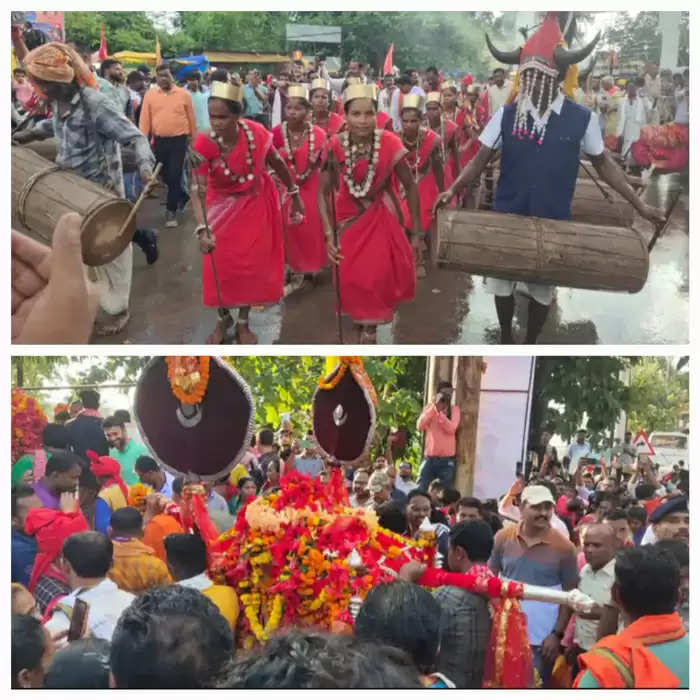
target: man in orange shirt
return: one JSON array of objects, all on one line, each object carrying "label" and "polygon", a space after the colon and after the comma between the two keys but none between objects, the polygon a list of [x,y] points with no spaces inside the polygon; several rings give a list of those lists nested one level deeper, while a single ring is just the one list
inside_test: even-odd
[{"label": "man in orange shirt", "polygon": [[163,178],[168,188],[166,219],[165,226],[169,228],[177,227],[177,212],[183,210],[188,200],[188,196],[182,187],[183,166],[189,140],[197,134],[196,122],[192,100],[188,91],[175,85],[168,64],[161,64],[156,69],[156,88],[146,92],[141,110],[139,128],[148,137],[152,139],[156,160],[163,164],[162,170]]},{"label": "man in orange shirt", "polygon": [[116,510],[112,515],[109,530],[109,535],[113,544],[113,565],[107,576],[120,588],[137,595],[155,586],[171,584],[171,579],[166,564],[154,554],[154,550],[140,540],[143,534],[143,523],[141,515],[136,508],[128,507]]},{"label": "man in orange shirt", "polygon": [[417,429],[425,433],[424,459],[419,473],[418,486],[421,490],[427,492],[430,482],[437,478],[450,487],[454,482],[456,465],[456,433],[460,419],[460,410],[452,401],[454,389],[449,382],[441,381],[438,386],[438,392],[434,401],[424,408],[417,422]]}]

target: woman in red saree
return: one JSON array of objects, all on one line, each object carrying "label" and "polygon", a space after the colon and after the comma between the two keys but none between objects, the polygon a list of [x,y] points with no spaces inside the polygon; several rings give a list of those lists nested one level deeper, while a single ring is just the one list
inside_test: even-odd
[{"label": "woman in red saree", "polygon": [[[443,167],[444,187],[449,188],[456,178],[459,172],[459,155],[457,143],[457,126],[455,122],[446,118],[443,108],[444,93],[430,92],[426,97],[426,113],[427,125],[440,136],[440,154]],[[451,206],[456,206],[454,201]]]},{"label": "woman in red saree", "polygon": [[340,114],[330,111],[330,99],[331,95],[329,83],[325,79],[317,78],[312,81],[309,92],[309,97],[312,108],[311,120],[312,124],[321,128],[329,138],[335,135],[341,131],[344,125],[344,119]]},{"label": "woman in red saree", "polygon": [[441,88],[441,102],[443,109],[443,115],[445,120],[454,122],[455,124],[459,108],[459,102],[457,86],[453,80],[443,81]]},{"label": "woman in red saree", "polygon": [[[435,219],[433,215],[433,206],[437,197],[444,188],[443,168],[440,151],[441,141],[437,133],[431,129],[427,129],[421,126],[421,110],[423,98],[416,94],[405,95],[400,116],[402,124],[401,140],[407,151],[406,160],[413,179],[417,184],[420,202],[420,221],[419,230],[423,232],[425,238],[421,243],[431,249],[430,243],[435,233]],[[419,250],[417,262],[417,275],[420,279],[426,275],[423,250]],[[405,220],[412,221],[402,188],[399,188],[402,200],[402,208]]]},{"label": "woman in red saree", "polygon": [[317,205],[321,157],[327,136],[321,127],[313,125],[308,118],[311,111],[307,88],[294,84],[288,88],[288,98],[285,110],[286,120],[272,130],[273,144],[284,161],[300,191],[305,213],[303,220],[295,221],[291,211],[292,203],[291,198],[283,196],[282,210],[285,233],[287,263],[293,272],[305,274],[305,281],[311,282],[313,276],[328,264],[324,233]]},{"label": "woman in red saree", "polygon": [[[464,169],[480,149],[481,145],[478,137],[481,131],[482,125],[479,120],[477,111],[478,93],[476,86],[470,83],[465,88],[465,99],[462,106],[457,115],[457,137],[459,156],[459,169],[456,176]],[[476,207],[476,191],[480,185],[478,179],[473,186],[465,191],[463,196],[462,207],[468,209]]]},{"label": "woman in red saree", "polygon": [[[348,314],[359,328],[359,343],[376,343],[376,325],[391,322],[397,305],[413,298],[415,291],[415,271],[414,256],[392,177],[394,173],[405,189],[412,221],[413,245],[417,247],[420,217],[418,191],[405,160],[406,152],[399,138],[388,131],[376,129],[377,91],[374,85],[352,85],[343,93],[347,130],[331,139],[322,173],[318,202],[331,261],[339,266],[340,312]],[[333,244],[336,225],[340,242],[338,248]],[[332,199],[336,187],[340,187],[334,204]],[[331,213],[335,208],[335,222]]]},{"label": "woman in red saree", "polygon": [[[283,294],[284,252],[282,221],[278,193],[267,171],[268,167],[274,170],[292,198],[292,209],[295,214],[303,216],[303,204],[296,186],[284,162],[272,145],[272,136],[261,124],[241,118],[243,93],[241,87],[213,81],[208,106],[212,133],[199,133],[194,144],[194,150],[204,158],[193,177],[191,198],[203,260],[202,267],[203,304],[219,308],[219,321],[206,341],[214,345],[224,342],[226,331],[233,323],[229,308],[239,308],[235,337],[239,343],[257,343],[257,337],[249,330],[248,322],[250,306],[278,304]],[[206,212],[200,197],[200,191],[206,187]]]}]

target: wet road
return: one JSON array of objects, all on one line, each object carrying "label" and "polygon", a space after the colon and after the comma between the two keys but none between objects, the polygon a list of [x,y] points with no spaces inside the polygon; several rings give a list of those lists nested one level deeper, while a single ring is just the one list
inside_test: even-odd
[{"label": "wet road", "polygon": [[[688,280],[688,180],[675,175],[656,178],[647,195],[648,202],[663,207],[673,191],[684,188],[664,237],[659,240],[650,257],[649,277],[644,288],[637,295],[559,288],[539,343],[543,344],[683,344],[688,342],[689,285]],[[195,237],[191,208],[185,214],[178,229],[163,229],[162,193],[145,203],[138,225],[159,229],[160,259],[150,268],[138,247],[134,251],[134,270],[131,303],[131,321],[124,333],[101,342],[141,344],[158,343],[203,343],[216,322],[216,311],[201,306],[201,259]],[[399,308],[393,323],[378,328],[379,344],[493,344],[500,340],[492,295],[487,293],[480,278],[451,270],[435,269],[418,282],[415,300]],[[316,288],[295,290],[280,304],[265,310],[251,312],[250,326],[262,344],[328,344],[337,342],[333,291],[328,273],[321,275]],[[527,301],[519,296],[516,311],[516,338],[523,335],[527,317]],[[351,323],[344,319],[345,342],[355,342]],[[638,229],[651,237],[651,228],[644,220],[636,223]]]}]

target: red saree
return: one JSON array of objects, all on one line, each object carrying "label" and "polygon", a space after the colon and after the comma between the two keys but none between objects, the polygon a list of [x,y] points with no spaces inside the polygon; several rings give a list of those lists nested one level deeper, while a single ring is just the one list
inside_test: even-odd
[{"label": "red saree", "polygon": [[278,193],[266,169],[266,158],[272,143],[272,135],[261,124],[242,119],[253,133],[255,149],[251,151],[253,179],[240,183],[224,171],[227,167],[233,175],[248,175],[249,167],[245,161],[247,150],[247,140],[242,129],[235,145],[224,161],[218,144],[207,134],[199,132],[193,148],[207,160],[197,169],[198,174],[207,174],[206,206],[208,222],[217,243],[213,255],[222,301],[217,298],[211,259],[206,255],[202,256],[202,274],[203,304],[213,307],[232,307],[276,304],[283,296],[284,252],[281,214]]},{"label": "red saree", "polygon": [[284,192],[282,202],[282,216],[285,233],[286,253],[287,263],[295,273],[316,273],[328,264],[326,245],[317,200],[320,175],[320,156],[324,148],[326,137],[324,130],[316,126],[312,127],[314,135],[314,154],[309,153],[309,139],[305,137],[304,144],[291,155],[285,149],[282,125],[273,128],[273,145],[285,161],[296,183],[296,174],[304,173],[309,165],[309,159],[313,163],[311,175],[301,183],[297,182],[305,209],[304,219],[301,224],[290,223],[291,198]]},{"label": "red saree", "polygon": [[[425,232],[430,231],[433,222],[432,209],[436,199],[440,192],[432,165],[431,156],[436,148],[440,148],[440,139],[437,133],[427,128],[418,149],[407,153],[406,160],[417,183],[420,201],[420,231]],[[406,221],[410,222],[410,214],[405,196],[403,196],[401,202],[403,214]]]},{"label": "red saree", "polygon": [[457,117],[457,121],[458,133],[457,131],[460,171],[464,168],[476,154],[480,148],[480,143],[478,139],[479,124],[475,112],[466,107],[462,107],[459,111]]},{"label": "red saree", "polygon": [[313,123],[324,131],[327,137],[330,137],[335,135],[341,131],[345,123],[344,119],[342,115],[334,112],[329,112],[328,119],[325,123],[317,123],[314,121]]},{"label": "red saree", "polygon": [[444,173],[444,186],[446,191],[456,179],[460,172],[455,172],[455,165],[451,150],[453,139],[457,138],[456,133],[458,128],[456,123],[451,120],[443,120],[441,126],[441,134],[440,132],[443,165]]},{"label": "red saree", "polygon": [[393,132],[393,123],[390,115],[384,112],[378,112],[376,116],[376,122],[377,128],[382,129]]},{"label": "red saree", "polygon": [[[338,136],[332,138],[328,148],[341,168],[340,187],[336,200],[336,218],[340,239],[340,251],[343,257],[340,266],[340,285],[341,311],[348,314],[356,323],[372,325],[391,322],[397,304],[413,299],[415,288],[415,267],[412,249],[406,234],[398,197],[393,185],[392,176],[395,165],[405,156],[406,152],[399,137],[387,131],[382,131],[375,177],[367,196],[358,200],[351,194],[342,176],[345,171],[345,155]],[[360,159],[352,174],[355,182],[360,183],[369,169],[367,159]]]}]

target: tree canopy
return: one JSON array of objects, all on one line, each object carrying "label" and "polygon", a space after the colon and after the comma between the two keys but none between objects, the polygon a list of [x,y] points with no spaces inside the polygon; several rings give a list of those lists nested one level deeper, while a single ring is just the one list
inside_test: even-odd
[{"label": "tree canopy", "polygon": [[[661,42],[662,38],[659,26],[659,12],[651,11],[644,11],[636,13],[622,12],[618,14],[615,24],[607,29],[603,40],[619,52],[620,61],[636,60],[649,61],[658,64],[661,56]],[[689,12],[681,12],[678,65],[689,65]]]},{"label": "tree canopy", "polygon": [[[379,70],[390,44],[394,43],[394,63],[403,69],[412,68],[423,69],[431,64],[448,71],[462,72],[469,71],[485,77],[492,62],[484,42],[484,31],[490,31],[498,40],[502,19],[490,12],[306,11],[257,12],[237,11],[191,11],[166,13],[105,11],[101,12],[65,12],[66,39],[94,51],[100,46],[100,24],[104,24],[109,52],[114,53],[124,50],[153,51],[157,34],[164,57],[181,55],[189,51],[213,50],[273,52],[287,53],[296,47],[309,54],[315,48],[311,45],[291,46],[286,43],[286,25],[290,23],[340,25],[343,33],[340,54],[343,62],[357,57]],[[328,52],[336,47],[327,45]],[[162,29],[167,23],[169,31]]]}]

